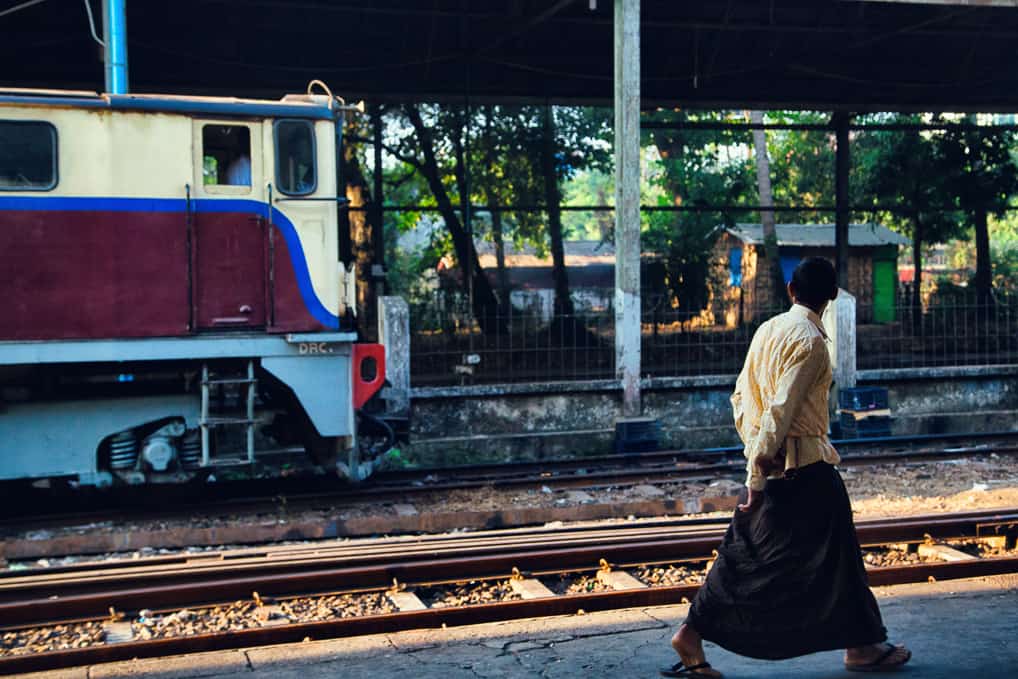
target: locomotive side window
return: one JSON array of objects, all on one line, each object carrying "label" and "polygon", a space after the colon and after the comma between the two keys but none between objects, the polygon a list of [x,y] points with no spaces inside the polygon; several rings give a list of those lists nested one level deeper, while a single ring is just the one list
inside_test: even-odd
[{"label": "locomotive side window", "polygon": [[203,180],[205,185],[251,186],[251,152],[250,131],[248,127],[240,125],[205,124],[202,128],[203,160]]},{"label": "locomotive side window", "polygon": [[53,125],[47,122],[27,121],[0,121],[0,190],[30,190],[45,191],[53,189],[57,183],[57,133]]},{"label": "locomotive side window", "polygon": [[279,191],[288,195],[305,195],[315,192],[317,185],[317,171],[315,159],[315,141],[314,128],[310,122],[302,120],[280,120],[275,123],[276,181]]}]

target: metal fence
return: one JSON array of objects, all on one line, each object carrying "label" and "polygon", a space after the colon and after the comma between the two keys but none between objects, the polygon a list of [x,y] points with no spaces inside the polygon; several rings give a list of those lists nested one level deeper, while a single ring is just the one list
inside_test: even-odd
[{"label": "metal fence", "polygon": [[567,380],[576,381],[614,378],[614,317],[612,312],[591,312],[571,316],[535,314],[531,312],[512,312],[487,318],[484,329],[471,313],[454,309],[419,308],[411,310],[411,372],[414,385],[427,386],[502,383],[536,383]]},{"label": "metal fence", "polygon": [[787,309],[787,307],[741,309],[743,315],[739,318],[740,309],[732,308],[730,312],[694,313],[667,310],[644,312],[642,320],[642,373],[657,377],[736,374],[740,371],[754,333],[763,322]]},{"label": "metal fence", "polygon": [[[430,304],[411,308],[411,368],[414,385],[429,386],[507,383],[531,383],[609,379],[615,378],[614,313],[611,309],[568,316],[519,311],[491,317],[483,326],[461,305]],[[748,311],[742,324],[728,319],[675,311],[645,311],[642,320],[642,373],[656,377],[732,374],[739,372],[753,334],[761,323],[785,308]]]},{"label": "metal fence", "polygon": [[[411,308],[411,368],[414,385],[427,386],[598,380],[615,378],[614,312],[610,309],[567,316],[518,311],[489,318],[484,329],[464,306],[433,304]],[[904,296],[898,298],[892,309],[857,304],[857,365],[859,369],[881,369],[1018,364],[1018,297],[997,297],[991,302],[980,302],[970,295],[926,296],[918,309]],[[786,310],[784,306],[694,313],[669,310],[644,311],[642,319],[642,374],[653,378],[736,374],[740,370],[753,335],[762,322]]]},{"label": "metal fence", "polygon": [[927,296],[917,308],[904,296],[898,298],[893,308],[893,315],[882,322],[875,322],[874,308],[865,305],[857,305],[857,365],[859,369],[880,369],[1018,364],[1018,297],[999,296],[989,301],[979,301],[970,293],[962,295]]}]

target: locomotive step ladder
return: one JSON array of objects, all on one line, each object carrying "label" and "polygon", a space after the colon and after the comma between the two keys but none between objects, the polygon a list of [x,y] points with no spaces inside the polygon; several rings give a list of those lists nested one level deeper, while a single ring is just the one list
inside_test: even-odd
[{"label": "locomotive step ladder", "polygon": [[[255,376],[254,361],[247,361],[246,376],[221,376],[211,373],[207,364],[203,364],[201,386],[201,414],[199,423],[201,432],[201,467],[224,466],[253,463],[255,458],[254,440],[256,420],[255,415],[255,400],[257,392],[257,380]],[[210,432],[214,429],[227,427],[246,427],[246,459],[230,458],[215,459],[212,455],[210,440]],[[239,417],[212,412],[213,389],[230,385],[246,386],[246,417]]]}]

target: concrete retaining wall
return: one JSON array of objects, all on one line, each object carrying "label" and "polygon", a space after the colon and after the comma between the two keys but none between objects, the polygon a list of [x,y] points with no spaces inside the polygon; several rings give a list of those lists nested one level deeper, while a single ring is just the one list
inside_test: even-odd
[{"label": "concrete retaining wall", "polygon": [[1002,367],[997,369],[972,368],[907,370],[903,371],[864,371],[860,373],[860,385],[865,386],[888,386],[889,399],[894,417],[893,434],[940,433],[974,431],[994,431],[1018,429],[1018,375],[1013,367]]},{"label": "concrete retaining wall", "polygon": [[[510,385],[413,390],[410,444],[403,457],[431,466],[484,461],[537,460],[552,457],[601,455],[612,451],[615,418],[621,413],[621,392],[614,381],[578,384]],[[858,374],[860,386],[888,386],[896,434],[934,433],[1018,429],[1018,367],[863,371]],[[663,447],[694,448],[738,444],[728,399],[734,384],[734,376],[644,380],[643,414],[661,420]]]}]

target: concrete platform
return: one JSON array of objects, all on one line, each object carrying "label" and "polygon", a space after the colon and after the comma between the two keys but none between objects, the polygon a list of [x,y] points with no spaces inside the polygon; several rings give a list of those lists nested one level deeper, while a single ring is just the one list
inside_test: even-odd
[{"label": "concrete platform", "polygon": [[[657,676],[657,667],[674,662],[667,639],[684,616],[687,606],[670,606],[372,636],[341,640],[310,641],[300,644],[110,664],[44,674],[51,679],[119,679],[128,677],[246,679],[316,679],[320,678],[437,679],[516,677],[602,677],[616,679]],[[983,679],[1018,677],[1018,576],[997,577],[876,589],[892,640],[905,641],[914,650],[915,658],[899,676],[934,679],[968,677]],[[708,645],[708,658],[731,679],[758,677],[828,679],[867,676],[843,671],[839,652],[823,653],[787,661],[773,662],[744,659]]]}]

